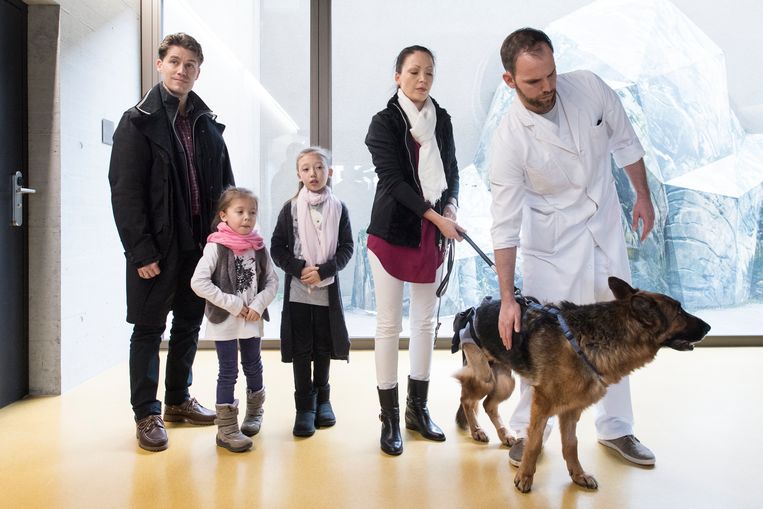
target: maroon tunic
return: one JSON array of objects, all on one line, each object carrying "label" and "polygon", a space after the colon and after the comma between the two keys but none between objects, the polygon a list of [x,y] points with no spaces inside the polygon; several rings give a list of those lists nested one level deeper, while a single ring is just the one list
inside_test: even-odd
[{"label": "maroon tunic", "polygon": [[[415,283],[435,283],[437,269],[443,261],[443,253],[436,243],[437,227],[427,219],[421,218],[422,231],[420,245],[416,248],[394,245],[379,237],[372,234],[368,235],[367,244],[368,250],[375,254],[388,274],[400,280]],[[418,171],[418,150],[420,145],[416,142],[416,171]]]}]

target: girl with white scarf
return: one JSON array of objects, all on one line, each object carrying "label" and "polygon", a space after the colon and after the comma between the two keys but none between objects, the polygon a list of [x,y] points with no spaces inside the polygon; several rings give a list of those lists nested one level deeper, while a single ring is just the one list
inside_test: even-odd
[{"label": "girl with white scarf", "polygon": [[333,171],[330,165],[328,152],[318,147],[310,147],[300,152],[297,158],[297,176],[299,180],[299,192],[281,209],[271,242],[271,258],[286,274],[281,330],[281,350],[283,362],[293,362],[296,413],[293,435],[303,437],[312,436],[317,427],[333,426],[337,420],[330,402],[329,369],[331,359],[347,360],[349,353],[349,338],[345,324],[337,274],[349,261],[353,250],[352,234],[346,207],[332,192],[329,181]]},{"label": "girl with white scarf", "polygon": [[435,329],[436,291],[441,275],[444,239],[461,239],[462,228],[456,223],[458,175],[450,116],[428,95],[433,82],[434,60],[431,51],[421,46],[412,46],[402,50],[397,59],[394,79],[399,89],[386,108],[375,115],[370,125],[366,140],[379,179],[368,229],[368,256],[374,280],[377,315],[375,350],[377,386],[381,408],[381,450],[390,455],[401,455],[403,448],[399,427],[398,380],[397,375],[399,336],[402,326],[403,288],[405,281],[410,283],[410,371],[405,419],[406,428],[418,431],[429,440],[445,441],[443,431],[431,420],[427,406],[428,389]]}]

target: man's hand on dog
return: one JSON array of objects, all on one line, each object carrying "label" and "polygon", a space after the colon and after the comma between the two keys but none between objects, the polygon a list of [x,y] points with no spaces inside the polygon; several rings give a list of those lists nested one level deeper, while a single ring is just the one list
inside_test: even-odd
[{"label": "man's hand on dog", "polygon": [[504,345],[507,350],[511,349],[512,345],[512,336],[513,332],[519,333],[521,325],[521,308],[513,297],[508,299],[502,299],[499,315],[498,328],[501,339]]}]

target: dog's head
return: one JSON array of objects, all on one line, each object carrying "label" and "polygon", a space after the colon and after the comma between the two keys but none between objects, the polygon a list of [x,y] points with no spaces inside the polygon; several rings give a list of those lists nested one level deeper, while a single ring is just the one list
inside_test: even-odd
[{"label": "dog's head", "polygon": [[627,301],[633,316],[640,323],[658,332],[656,339],[660,346],[666,346],[680,351],[693,350],[695,344],[704,338],[711,328],[706,322],[684,310],[679,302],[664,294],[648,292],[633,288],[627,282],[615,277],[609,277],[608,283],[616,299]]}]

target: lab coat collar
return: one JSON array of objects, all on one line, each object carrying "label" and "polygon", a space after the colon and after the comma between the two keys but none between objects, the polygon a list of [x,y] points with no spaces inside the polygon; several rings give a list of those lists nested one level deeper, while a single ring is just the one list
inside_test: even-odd
[{"label": "lab coat collar", "polygon": [[538,141],[551,144],[569,152],[577,154],[579,150],[580,144],[579,119],[580,113],[579,109],[569,101],[565,101],[561,99],[561,94],[559,89],[562,84],[558,82],[557,87],[557,99],[560,108],[563,108],[566,116],[575,145],[575,147],[570,147],[562,142],[558,135],[541,124],[536,123],[534,116],[524,105],[518,97],[515,98],[511,106],[522,125],[528,129],[533,133]]}]

